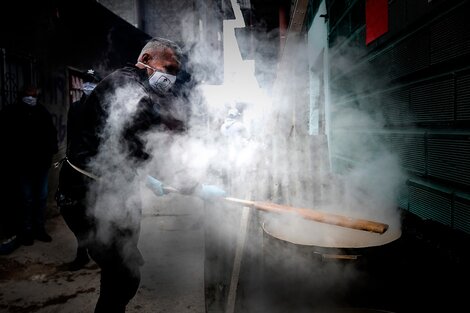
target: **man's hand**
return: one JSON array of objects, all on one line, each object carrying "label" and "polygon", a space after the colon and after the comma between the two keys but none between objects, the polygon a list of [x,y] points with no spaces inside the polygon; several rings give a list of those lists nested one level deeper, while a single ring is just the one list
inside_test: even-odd
[{"label": "man's hand", "polygon": [[226,195],[226,191],[217,186],[213,185],[208,185],[202,184],[200,188],[196,191],[196,195],[205,200],[207,200],[219,197],[225,197]]},{"label": "man's hand", "polygon": [[146,186],[147,187],[157,196],[163,196],[165,193],[163,187],[163,183],[161,182],[157,179],[149,175],[147,175]]},{"label": "man's hand", "polygon": [[[195,192],[194,194],[202,199],[207,200],[213,199],[219,197],[226,197],[226,191],[219,187],[214,185],[210,185],[202,184]],[[170,192],[179,192],[178,190],[170,187],[165,187],[162,182],[150,175],[147,175],[146,183],[146,187],[150,189],[156,196],[162,196]]]}]

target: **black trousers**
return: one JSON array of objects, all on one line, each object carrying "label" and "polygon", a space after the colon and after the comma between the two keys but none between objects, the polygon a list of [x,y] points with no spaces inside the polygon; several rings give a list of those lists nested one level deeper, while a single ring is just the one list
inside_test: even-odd
[{"label": "black trousers", "polygon": [[[140,221],[135,225],[125,227],[104,219],[98,220],[91,211],[85,215],[89,199],[92,204],[97,195],[98,190],[88,188],[93,181],[71,168],[68,164],[64,163],[61,168],[60,179],[60,187],[56,195],[62,215],[68,226],[76,236],[79,244],[84,243],[89,255],[101,269],[100,286],[100,293],[94,313],[124,313],[127,305],[135,295],[139,287],[141,279],[140,269],[143,264],[143,259],[138,247],[138,239],[140,231]],[[140,203],[135,203],[134,211],[140,212]],[[104,228],[106,234],[106,238],[102,238]]]},{"label": "black trousers", "polygon": [[135,295],[139,287],[141,279],[140,269],[144,262],[140,252],[137,246],[138,236],[134,231],[120,229],[113,232],[107,241],[94,237],[89,247],[89,253],[92,259],[98,264],[101,269],[100,290],[100,295],[96,305],[94,313],[106,313],[110,312],[117,313],[124,313],[127,305]]},{"label": "black trousers", "polygon": [[59,206],[61,214],[66,224],[76,237],[78,249],[86,249],[86,248],[93,225],[92,221],[87,215],[86,211],[86,207],[83,201],[78,201],[65,205]]},{"label": "black trousers", "polygon": [[101,267],[100,292],[99,298],[95,307],[94,313],[107,313],[109,312],[124,313],[127,305],[137,292],[141,280],[139,267],[135,268],[122,264],[111,265]]},{"label": "black trousers", "polygon": [[56,191],[55,198],[61,214],[66,224],[76,237],[78,245],[78,249],[86,249],[86,245],[94,226],[94,220],[88,216],[87,211],[86,193],[88,188],[89,179],[87,177],[73,169],[67,162],[63,162],[59,174],[59,185]]}]

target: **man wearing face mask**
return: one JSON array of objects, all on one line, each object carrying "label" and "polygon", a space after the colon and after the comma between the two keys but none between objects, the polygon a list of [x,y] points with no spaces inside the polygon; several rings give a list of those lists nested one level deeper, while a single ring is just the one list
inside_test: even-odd
[{"label": "man wearing face mask", "polygon": [[[184,114],[177,115],[172,109],[176,104],[174,86],[181,69],[182,52],[179,46],[171,41],[160,38],[153,38],[143,47],[135,65],[127,66],[113,72],[103,79],[80,106],[77,117],[81,122],[76,130],[76,134],[68,145],[66,163],[74,170],[75,176],[72,184],[58,187],[74,201],[79,202],[87,208],[89,233],[87,246],[90,257],[97,263],[101,270],[100,293],[94,312],[99,313],[103,312],[124,313],[127,305],[137,292],[140,282],[140,268],[144,263],[138,247],[141,213],[138,183],[145,180],[138,171],[154,157],[146,148],[145,134],[160,132],[167,134],[177,134],[186,131],[186,118]],[[199,185],[195,184],[183,191],[187,193],[195,193]],[[210,197],[209,191],[197,195]]]},{"label": "man wearing face mask", "polygon": [[[55,196],[59,210],[65,222],[76,238],[77,244],[76,254],[74,260],[67,265],[67,269],[71,271],[76,271],[82,269],[90,260],[86,246],[87,242],[90,225],[89,219],[86,214],[86,206],[82,202],[73,200],[78,197],[73,194],[73,190],[68,190],[64,187],[74,185],[78,179],[78,184],[81,184],[81,174],[77,173],[68,163],[64,163],[61,167],[59,175],[59,187],[56,192]],[[101,79],[98,73],[92,69],[88,69],[83,75],[83,80],[82,89],[83,93],[80,99],[72,103],[69,108],[67,118],[67,146],[72,142],[78,140],[73,137],[79,136],[79,130],[81,122],[79,118],[81,109],[85,101]],[[61,190],[62,186],[65,190]]]},{"label": "man wearing face mask", "polygon": [[96,86],[101,80],[100,75],[96,71],[92,69],[88,69],[83,74],[82,91],[82,95],[79,100],[72,103],[69,108],[67,118],[67,142],[70,142],[75,134],[74,132],[80,122],[76,120],[76,116],[80,115],[75,111],[80,109],[82,103],[84,103],[86,99],[91,93]]},{"label": "man wearing face mask", "polygon": [[48,176],[53,156],[58,150],[57,132],[52,120],[52,116],[44,106],[38,101],[39,91],[35,86],[26,86],[22,91],[17,102],[6,107],[1,115],[0,129],[1,143],[4,153],[2,163],[10,166],[15,165],[13,175],[13,185],[18,187],[21,207],[20,216],[19,242],[24,245],[32,245],[35,239],[44,242],[52,241],[45,228],[45,212],[48,194]]}]

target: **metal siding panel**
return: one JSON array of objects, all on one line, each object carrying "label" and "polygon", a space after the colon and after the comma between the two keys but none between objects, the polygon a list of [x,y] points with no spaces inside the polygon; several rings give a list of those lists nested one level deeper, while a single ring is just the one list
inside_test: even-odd
[{"label": "metal siding panel", "polygon": [[[354,31],[360,27],[365,25],[365,1],[357,1],[351,10],[351,30]],[[365,42],[364,40],[363,43]]]},{"label": "metal siding panel", "polygon": [[425,150],[425,140],[423,135],[409,134],[402,134],[404,133],[396,134],[392,133],[385,135],[379,135],[379,142],[385,145],[399,157],[401,165],[404,169],[420,174],[425,174],[426,165]]},{"label": "metal siding panel", "polygon": [[401,42],[394,48],[392,50],[391,63],[387,66],[390,66],[390,78],[394,79],[420,70],[426,68],[429,64],[429,35],[425,32],[421,31],[415,34]]},{"label": "metal siding panel", "polygon": [[354,160],[358,160],[358,155],[363,150],[359,148],[354,151],[351,147],[352,143],[358,143],[353,146],[359,147],[363,147],[364,143],[363,138],[360,137],[358,133],[354,132],[348,132],[339,130],[335,130],[337,131],[332,132],[332,136],[331,140],[332,142],[331,147],[331,151],[333,155],[340,157]]},{"label": "metal siding panel", "polygon": [[337,156],[333,155],[331,159],[332,165],[332,172],[334,173],[341,174],[346,173],[351,170],[351,169],[354,165],[349,161],[339,156]]},{"label": "metal siding panel", "polygon": [[342,41],[350,35],[350,25],[349,12],[339,23],[337,26],[337,35]]},{"label": "metal siding panel", "polygon": [[389,1],[389,29],[390,35],[394,35],[394,34],[399,32],[407,25],[406,20],[406,2],[404,1]]},{"label": "metal siding panel", "polygon": [[410,201],[409,206],[409,211],[425,219],[430,219],[439,222],[448,226],[452,225],[451,224],[451,202],[450,198],[445,197],[441,195],[424,189],[418,188],[414,186],[409,186]]},{"label": "metal siding panel", "polygon": [[416,122],[423,122],[454,121],[454,80],[450,78],[439,81],[435,81],[422,85],[411,88],[410,101],[411,110]]},{"label": "metal siding panel", "polygon": [[[331,142],[332,140],[331,152],[334,156],[360,162],[366,161],[369,156],[376,154],[375,149],[382,147],[387,148],[399,157],[402,167],[409,171],[424,175],[426,171],[425,140],[423,135],[409,134],[388,134],[369,132],[363,132],[343,131],[337,130],[332,133]],[[352,146],[361,148],[352,149]]]},{"label": "metal siding panel", "polygon": [[457,92],[456,100],[457,110],[457,114],[456,119],[460,121],[465,120],[470,120],[470,74],[466,74],[457,78],[456,84]]},{"label": "metal siding panel", "polygon": [[[347,59],[349,64],[354,65],[362,58],[367,54],[367,51],[363,48],[365,40],[365,28],[361,28],[353,33],[347,40],[347,42],[334,48],[331,48],[332,53],[330,54],[331,58],[331,62],[337,62],[338,58]],[[336,67],[336,71],[337,72],[333,71],[332,77],[341,73],[345,71],[344,67],[342,66],[340,67]],[[355,53],[351,53],[352,50]],[[335,70],[335,67],[331,68]]]},{"label": "metal siding panel", "polygon": [[368,61],[367,67],[371,66],[377,73],[380,69],[381,76],[389,80],[394,79],[395,75],[394,71],[395,67],[392,60],[393,53],[393,49],[389,49],[376,55]]},{"label": "metal siding panel", "polygon": [[373,131],[355,131],[351,130],[340,131],[336,131],[336,139],[332,145],[336,147],[334,151],[336,155],[350,159],[355,162],[366,162],[382,153],[384,153],[382,148],[388,148],[389,142],[386,141],[383,134],[378,134]]},{"label": "metal siding panel", "polygon": [[408,210],[408,198],[406,197],[399,197],[397,201],[398,205],[399,208],[403,209]]},{"label": "metal siding panel", "polygon": [[349,45],[349,49],[355,51],[355,56],[356,54],[358,59],[359,59],[363,57],[363,56],[367,54],[367,51],[363,48],[365,40],[365,28],[361,28],[360,30],[356,31],[355,35],[351,38],[351,42]]},{"label": "metal siding panel", "polygon": [[330,27],[334,27],[337,22],[342,15],[344,13],[348,6],[348,1],[346,0],[335,0],[337,1],[333,1],[328,11],[330,12]]},{"label": "metal siding panel", "polygon": [[365,69],[364,67],[359,67],[352,70],[352,64],[346,64],[341,68],[336,69],[334,75],[340,76],[337,80],[335,80],[332,86],[331,91],[334,100],[334,104],[340,103],[342,104],[347,99],[351,97],[356,95],[359,89],[364,88],[364,82],[356,78],[361,77],[366,77],[364,73]]},{"label": "metal siding panel", "polygon": [[431,138],[428,141],[428,174],[431,176],[463,184],[470,186],[470,140],[439,139]]},{"label": "metal siding panel", "polygon": [[467,33],[465,26],[465,19],[467,18],[465,15],[466,8],[464,7],[457,10],[430,26],[430,50],[431,48],[430,60],[431,64],[434,64],[452,59],[470,52],[469,50],[465,48],[466,42],[463,35]]},{"label": "metal siding panel", "polygon": [[399,193],[397,199],[398,207],[403,209],[408,210],[409,208],[409,193],[408,186],[405,185],[407,184],[403,184],[400,188]]},{"label": "metal siding panel", "polygon": [[425,141],[424,136],[411,135],[395,134],[391,134],[392,146],[399,156],[403,167],[408,170],[410,170],[424,174],[426,169],[425,146]]},{"label": "metal siding panel", "polygon": [[454,228],[465,232],[470,234],[470,205],[465,203],[460,202],[456,200],[454,204],[454,217],[453,226]]},{"label": "metal siding panel", "polygon": [[468,17],[470,14],[470,3],[467,2],[466,5],[463,6],[462,11],[464,16],[463,20],[463,28],[462,26],[463,31],[462,50],[465,53],[470,53],[470,32],[468,31],[470,28],[470,20]]},{"label": "metal siding panel", "polygon": [[424,15],[428,13],[428,9],[430,1],[431,0],[415,0],[411,1],[405,1],[406,3],[406,7],[407,17],[409,18],[407,22],[412,23],[419,19]]},{"label": "metal siding panel", "polygon": [[383,113],[387,126],[403,125],[411,124],[412,120],[410,115],[409,98],[410,93],[408,89],[399,89],[385,94],[382,96],[383,108]]}]

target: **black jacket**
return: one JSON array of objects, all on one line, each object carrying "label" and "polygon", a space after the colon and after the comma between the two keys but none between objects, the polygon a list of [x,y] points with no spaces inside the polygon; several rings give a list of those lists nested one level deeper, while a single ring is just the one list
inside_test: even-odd
[{"label": "black jacket", "polygon": [[96,87],[84,102],[80,102],[80,107],[76,107],[73,120],[77,122],[68,130],[73,134],[73,138],[68,144],[67,158],[75,165],[86,170],[90,161],[97,153],[102,141],[107,139],[107,121],[111,110],[122,110],[122,107],[115,107],[117,97],[128,97],[131,106],[136,104],[131,103],[137,101],[137,108],[119,129],[119,148],[131,158],[138,162],[147,160],[149,156],[142,141],[141,137],[145,132],[159,128],[167,129],[173,131],[184,131],[185,127],[183,122],[173,117],[166,108],[168,100],[153,93],[148,83],[148,77],[145,69],[129,66],[115,71],[103,79]]},{"label": "black jacket", "polygon": [[50,168],[53,155],[58,152],[58,148],[57,131],[53,123],[52,117],[48,110],[38,102],[35,106],[30,106],[20,100],[19,102],[8,106],[3,109],[0,115],[0,140],[2,148],[2,161],[16,167],[18,171],[44,170]]}]

